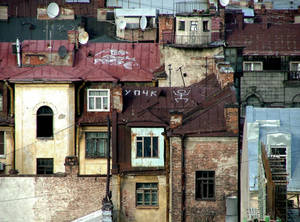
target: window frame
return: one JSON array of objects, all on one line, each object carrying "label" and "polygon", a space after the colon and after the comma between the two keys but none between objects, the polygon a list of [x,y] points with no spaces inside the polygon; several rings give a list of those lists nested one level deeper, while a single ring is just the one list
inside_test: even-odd
[{"label": "window frame", "polygon": [[[43,105],[45,106],[40,106],[36,112],[36,138],[39,139],[53,139],[54,137],[54,114],[53,109],[49,106],[47,105]],[[49,136],[41,135],[40,128],[41,127],[40,120],[42,116],[46,117],[46,116],[50,118],[50,117],[51,115],[51,136],[49,133]],[[51,110],[51,114],[44,114],[42,113],[38,114],[39,110],[44,107],[50,108],[48,109]],[[49,120],[48,120],[50,124],[50,119]]]},{"label": "window frame", "polygon": [[3,133],[3,154],[0,153],[0,158],[6,158],[6,132],[2,130],[0,131],[0,135],[2,131]]},{"label": "window frame", "polygon": [[202,31],[205,32],[209,32],[210,31],[209,28],[209,21],[208,20],[204,20],[203,22],[202,20]]},{"label": "window frame", "polygon": [[[300,61],[290,61],[289,68],[291,72],[299,72],[300,70]],[[292,70],[292,64],[298,64],[297,70]]]},{"label": "window frame", "polygon": [[[135,202],[136,208],[159,208],[159,183],[157,182],[136,182],[135,187]],[[143,191],[147,191],[150,190],[150,203],[149,205],[145,205],[145,192]],[[156,188],[151,187],[149,188],[138,188],[138,184],[142,184],[143,185],[148,184],[152,184],[150,185],[156,184]],[[138,204],[138,197],[137,199],[138,193],[142,193],[143,197],[143,202],[142,204]],[[155,191],[156,191],[156,204],[153,204],[152,206],[152,201],[153,197],[152,192]]]},{"label": "window frame", "polygon": [[[198,31],[198,21],[190,21],[190,31]],[[193,26],[193,30],[192,28]]]},{"label": "window frame", "polygon": [[[90,112],[109,112],[110,110],[110,89],[88,89],[87,92],[87,111]],[[100,109],[94,108],[95,109],[90,109],[90,97],[95,97],[94,98],[94,105],[96,108],[96,102],[95,98],[100,97],[101,99],[101,107]],[[105,91],[107,92],[107,96],[90,96],[89,93],[89,92],[93,92],[91,91]],[[107,109],[104,109],[103,100],[104,97],[107,97]]]},{"label": "window frame", "polygon": [[[138,136],[137,134],[136,139],[136,150],[137,148],[136,154],[136,158],[159,158],[159,136],[155,136],[151,135],[147,136]],[[145,153],[144,138],[146,137],[150,137],[151,141],[151,145],[150,143],[151,149],[151,156],[149,157],[145,157]],[[157,138],[157,156],[153,156],[153,138]],[[142,156],[138,156],[138,142],[142,142]],[[142,141],[138,140],[138,137],[142,137],[143,138]]]},{"label": "window frame", "polygon": [[[88,159],[94,159],[107,158],[107,156],[108,146],[110,145],[110,141],[108,141],[108,132],[100,131],[86,131],[85,134],[85,158]],[[90,133],[106,133],[107,138],[103,138],[99,137],[100,138],[94,138],[97,139],[102,140],[106,140],[106,150],[104,150],[104,154],[103,156],[99,155],[98,157],[98,155],[90,156],[86,155],[88,154],[87,150],[88,146],[87,135],[88,134]]]},{"label": "window frame", "polygon": [[181,31],[185,31],[185,25],[186,21],[182,20],[179,20],[178,23],[178,30]]},{"label": "window frame", "polygon": [[[215,201],[216,199],[216,175],[214,170],[197,170],[199,171],[195,171],[195,200],[202,201]],[[209,173],[213,172],[213,177],[208,177],[210,176],[204,177],[197,177],[197,174],[198,172],[207,173],[208,176],[209,174]],[[212,197],[208,197],[209,195],[209,181],[212,181],[213,187],[213,195]],[[206,187],[207,192],[206,192],[207,194],[204,198],[203,195],[204,191],[203,186],[204,184],[207,188]],[[198,190],[198,184],[199,182],[202,189],[200,190]],[[207,183],[204,183],[203,185],[203,181],[207,181]]]},{"label": "window frame", "polygon": [[[261,61],[244,61],[243,64],[243,71],[248,72],[264,71],[263,70],[263,62]],[[254,70],[254,64],[260,64],[260,69],[258,70]],[[246,70],[246,64],[251,64],[250,70]]]},{"label": "window frame", "polygon": [[[53,174],[54,172],[54,158],[37,158],[36,161],[36,174],[40,175]],[[52,172],[50,173],[45,173],[46,169],[42,170],[45,172],[43,173],[38,173],[39,170],[38,167],[39,166],[38,163],[39,160],[51,160],[52,162],[52,168],[51,166],[52,170],[51,168]],[[42,165],[44,168],[46,167]]]}]

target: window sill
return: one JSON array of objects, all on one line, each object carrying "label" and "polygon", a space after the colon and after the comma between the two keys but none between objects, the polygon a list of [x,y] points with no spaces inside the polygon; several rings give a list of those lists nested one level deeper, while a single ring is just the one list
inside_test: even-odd
[{"label": "window sill", "polygon": [[38,140],[54,140],[54,137],[37,137]]},{"label": "window sill", "polygon": [[0,155],[0,159],[6,159],[6,155]]},{"label": "window sill", "polygon": [[214,198],[213,198],[208,199],[210,198],[206,199],[201,198],[203,199],[199,198],[196,198],[196,201],[206,201],[213,202],[217,200]]},{"label": "window sill", "polygon": [[[85,159],[107,159],[107,157],[85,157]],[[110,158],[111,158],[111,157],[110,156]]]},{"label": "window sill", "polygon": [[89,112],[110,112],[109,108],[108,110],[104,109],[106,110],[86,110]]},{"label": "window sill", "polygon": [[158,204],[157,206],[136,206],[137,209],[159,209],[159,208]]}]

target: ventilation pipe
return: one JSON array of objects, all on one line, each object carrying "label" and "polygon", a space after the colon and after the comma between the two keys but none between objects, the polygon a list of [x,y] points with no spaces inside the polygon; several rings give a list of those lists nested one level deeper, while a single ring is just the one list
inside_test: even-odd
[{"label": "ventilation pipe", "polygon": [[16,40],[17,57],[17,61],[18,67],[21,67],[22,66],[21,61],[21,44],[18,38]]}]

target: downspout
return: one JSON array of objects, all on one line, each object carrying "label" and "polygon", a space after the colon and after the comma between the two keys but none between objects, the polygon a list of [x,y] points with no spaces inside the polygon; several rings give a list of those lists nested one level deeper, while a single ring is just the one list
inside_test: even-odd
[{"label": "downspout", "polygon": [[80,93],[81,89],[85,86],[86,82],[84,81],[79,87],[77,93],[77,113],[78,117],[80,114]]},{"label": "downspout", "polygon": [[110,129],[110,121],[109,116],[107,116],[107,120],[108,136],[107,157],[107,171],[106,188],[106,200],[107,200],[111,199],[109,198],[110,194],[109,195],[110,189],[109,191],[110,177],[110,139],[111,135],[109,134],[111,134]]},{"label": "downspout", "polygon": [[169,216],[170,202],[169,204],[170,198],[169,199],[170,189],[169,179],[170,173],[170,145],[169,140],[166,134],[164,132],[163,137],[164,135],[164,139],[166,146],[166,200],[167,204],[166,209],[166,222],[170,221],[169,220]]},{"label": "downspout", "polygon": [[185,168],[185,147],[184,143],[186,135],[185,137],[184,133],[182,136],[181,134],[181,138],[182,156],[182,220],[180,221],[185,222],[186,212],[186,178],[185,173],[186,175]]}]

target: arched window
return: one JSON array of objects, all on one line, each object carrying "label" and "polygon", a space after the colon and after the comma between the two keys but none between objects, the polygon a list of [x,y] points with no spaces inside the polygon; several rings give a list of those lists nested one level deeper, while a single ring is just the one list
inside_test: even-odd
[{"label": "arched window", "polygon": [[53,112],[51,108],[47,106],[43,106],[39,108],[37,112],[37,137],[53,137]]}]

